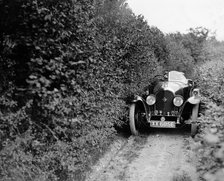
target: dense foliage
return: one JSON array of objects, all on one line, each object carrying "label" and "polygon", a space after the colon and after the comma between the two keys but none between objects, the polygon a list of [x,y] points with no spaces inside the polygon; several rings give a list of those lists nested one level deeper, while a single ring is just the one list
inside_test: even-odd
[{"label": "dense foliage", "polygon": [[93,1],[81,0],[16,0],[12,1],[0,0],[0,108],[0,180],[42,180],[83,180],[83,171],[92,164],[96,155],[108,144],[108,140],[116,133],[115,127],[123,127],[126,123],[128,102],[133,95],[141,92],[156,74],[161,74],[164,69],[168,70],[175,69],[190,74],[193,64],[207,60],[204,44],[207,37],[206,29],[191,29],[188,34],[173,34],[165,36],[158,28],[149,26],[142,16],[135,16],[123,0],[97,0]]},{"label": "dense foliage", "polygon": [[197,154],[198,162],[198,167],[197,169],[201,178],[201,180],[209,181],[216,180],[214,181],[219,181],[223,180],[224,172],[223,173],[224,151],[224,131],[223,133],[224,127],[223,121],[224,117],[223,106],[218,106],[215,104],[208,101],[207,107],[208,107],[207,111],[205,113],[200,119],[201,123],[200,132],[195,139],[196,141],[195,146],[195,150]]},{"label": "dense foliage", "polygon": [[211,38],[205,43],[208,48],[208,58],[211,60],[199,66],[195,70],[195,77],[197,81],[200,86],[202,94],[205,99],[203,101],[207,104],[207,109],[204,114],[200,118],[200,130],[198,134],[195,139],[196,143],[195,145],[195,149],[199,159],[198,168],[202,181],[203,180],[209,181],[214,180],[220,181],[223,180],[224,172],[223,174],[224,152],[224,131],[223,133],[224,127],[223,121],[224,117],[223,106],[224,104],[223,99],[224,81],[223,83],[224,69],[224,64],[223,60],[224,56],[223,48],[224,44],[223,42],[218,42],[215,38]]},{"label": "dense foliage", "polygon": [[16,0],[11,2],[3,0],[0,4],[1,14],[0,46],[1,55],[0,59],[1,95],[1,120],[0,124],[1,130],[1,153],[0,172],[1,180],[61,180],[80,179],[80,174],[92,160],[92,153],[99,152],[103,144],[107,144],[107,140],[115,131],[114,125],[121,126],[126,115],[126,103],[129,97],[140,90],[154,74],[163,70],[158,66],[166,56],[164,35],[156,28],[150,28],[141,16],[136,17],[127,7],[123,1],[74,1],[68,0],[56,1]]},{"label": "dense foliage", "polygon": [[198,68],[196,73],[195,74],[197,78],[198,84],[202,87],[203,95],[209,98],[218,104],[224,104],[224,97],[223,93],[224,89],[224,79],[223,81],[224,73],[224,64],[223,60],[215,60],[207,62],[199,67]]},{"label": "dense foliage", "polygon": [[167,63],[167,66],[169,69],[173,69],[184,72],[190,78],[193,74],[194,69],[194,65],[202,64],[203,63],[209,60],[209,54],[207,46],[208,36],[209,32],[210,31],[205,28],[199,27],[194,29],[190,28],[188,33],[186,34],[176,33],[170,34],[167,36],[169,53],[169,59]]}]

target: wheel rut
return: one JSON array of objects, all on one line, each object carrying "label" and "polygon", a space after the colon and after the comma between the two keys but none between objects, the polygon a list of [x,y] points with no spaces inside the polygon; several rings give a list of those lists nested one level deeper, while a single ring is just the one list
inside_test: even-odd
[{"label": "wheel rut", "polygon": [[151,133],[135,137],[131,136],[127,142],[117,150],[116,154],[113,155],[113,151],[110,150],[107,154],[112,155],[111,159],[105,161],[105,156],[100,159],[101,164],[96,164],[92,172],[87,177],[86,181],[155,181],[173,181],[177,180],[194,181],[199,180],[196,171],[196,159],[195,155],[193,151],[193,140],[188,133],[178,130],[163,129],[161,130],[155,130]]}]

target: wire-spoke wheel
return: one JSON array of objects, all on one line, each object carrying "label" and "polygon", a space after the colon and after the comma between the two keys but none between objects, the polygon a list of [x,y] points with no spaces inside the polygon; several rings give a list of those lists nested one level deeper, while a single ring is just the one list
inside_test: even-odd
[{"label": "wire-spoke wheel", "polygon": [[134,135],[138,135],[139,133],[139,126],[141,119],[140,121],[141,117],[141,113],[142,114],[136,103],[132,103],[134,104],[131,104],[129,112],[129,124],[131,132]]}]

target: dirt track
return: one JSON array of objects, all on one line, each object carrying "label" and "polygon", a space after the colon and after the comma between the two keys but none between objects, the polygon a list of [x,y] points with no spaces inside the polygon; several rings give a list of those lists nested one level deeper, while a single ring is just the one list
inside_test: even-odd
[{"label": "dirt track", "polygon": [[193,141],[189,134],[186,131],[182,130],[160,129],[162,130],[154,130],[150,133],[135,137],[131,136],[125,144],[123,140],[119,140],[113,144],[109,150],[100,160],[93,168],[92,173],[89,174],[86,181],[194,181],[198,180],[195,167],[196,163],[196,158],[192,149],[193,145]]}]

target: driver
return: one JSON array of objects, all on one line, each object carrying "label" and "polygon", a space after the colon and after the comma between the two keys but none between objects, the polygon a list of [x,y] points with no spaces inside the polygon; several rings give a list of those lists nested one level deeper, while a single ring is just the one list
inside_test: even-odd
[{"label": "driver", "polygon": [[147,95],[148,94],[155,92],[160,89],[162,85],[162,81],[167,80],[168,80],[168,73],[170,72],[166,71],[165,71],[163,75],[157,75],[152,79],[154,80],[150,81],[150,84],[144,88],[144,91]]}]

